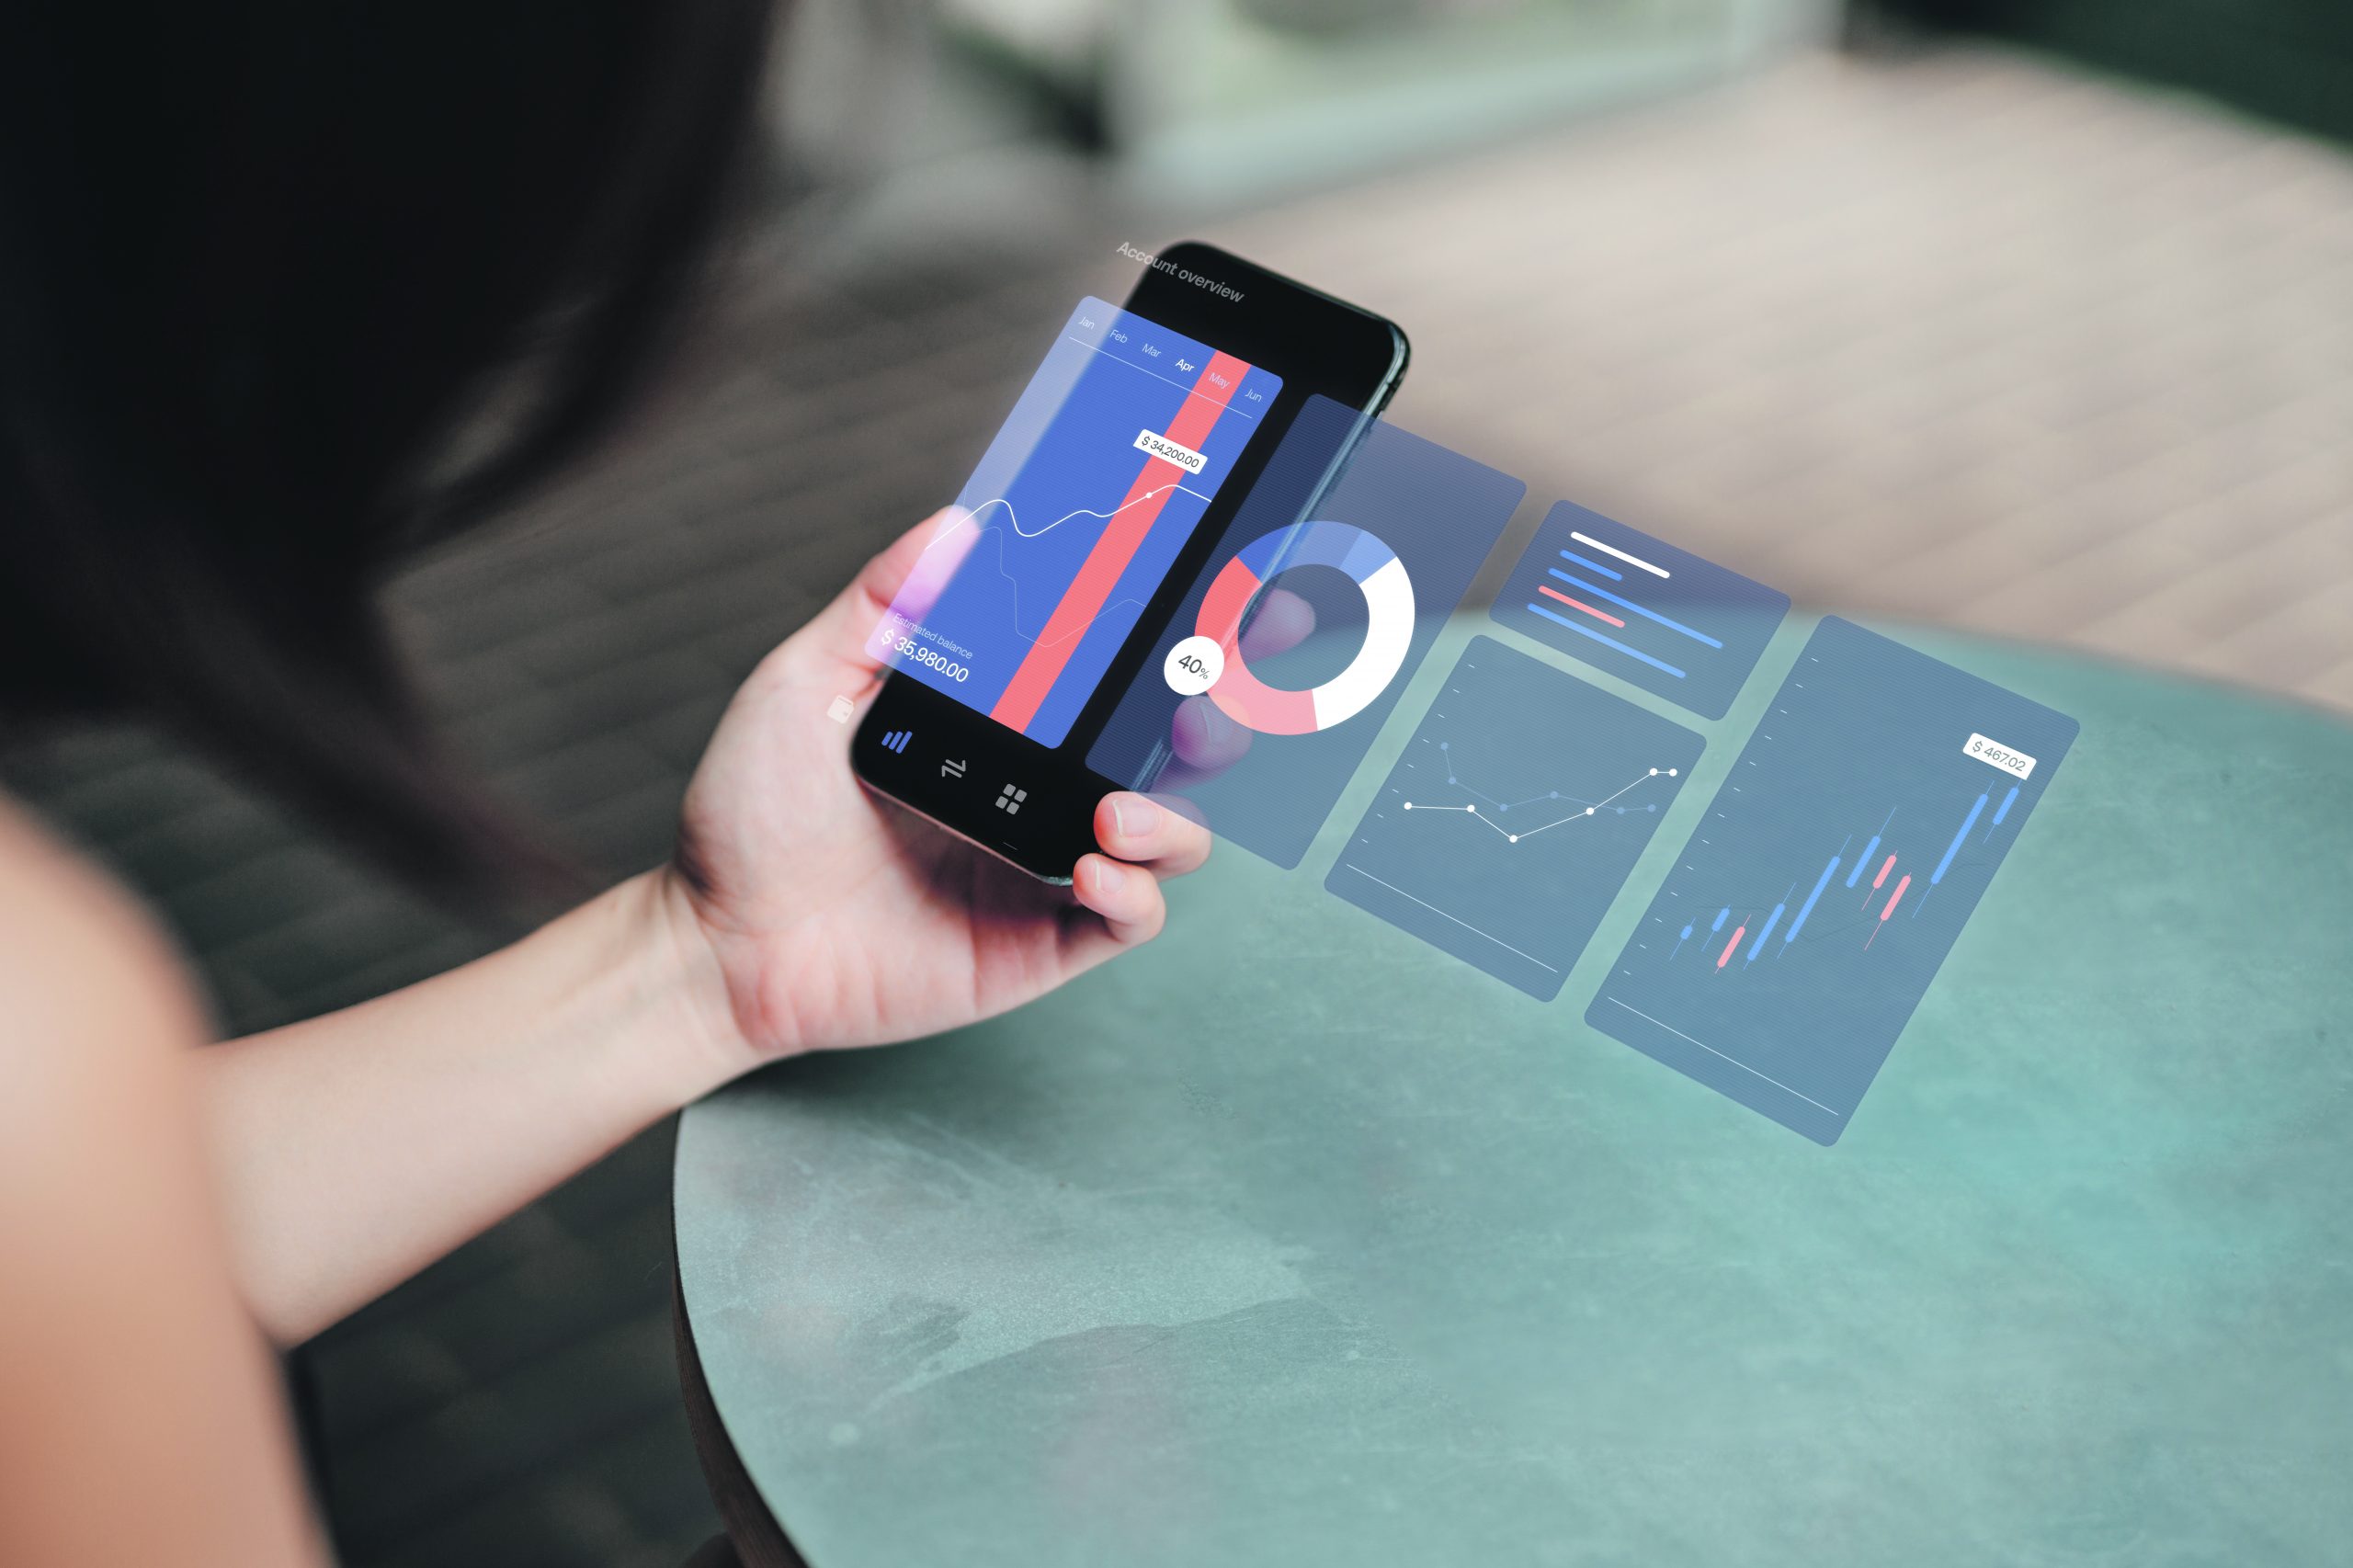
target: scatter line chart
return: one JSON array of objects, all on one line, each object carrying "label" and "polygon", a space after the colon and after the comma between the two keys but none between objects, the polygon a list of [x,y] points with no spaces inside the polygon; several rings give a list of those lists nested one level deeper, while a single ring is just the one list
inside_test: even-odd
[{"label": "scatter line chart", "polygon": [[1684,728],[1489,638],[1473,638],[1360,822],[1325,883],[1336,896],[1540,1000],[1554,997],[1701,755],[1702,740]]},{"label": "scatter line chart", "polygon": [[[1517,802],[1501,802],[1482,795],[1490,809],[1483,814],[1479,802],[1449,804],[1408,800],[1402,802],[1401,811],[1409,812],[1466,813],[1514,844],[1567,824],[1586,821],[1606,811],[1621,816],[1631,808],[1614,803],[1621,797],[1653,779],[1679,778],[1679,767],[1652,767],[1608,795],[1593,801],[1579,801],[1556,790]],[[1521,828],[1506,824],[1504,819],[1513,805],[1525,806],[1550,803],[1555,806],[1566,800],[1576,809],[1534,827]],[[1447,783],[1474,794],[1449,771]],[[1440,752],[1450,759],[1450,743],[1440,742]],[[1655,801],[1638,807],[1644,812],[1656,812]]]}]

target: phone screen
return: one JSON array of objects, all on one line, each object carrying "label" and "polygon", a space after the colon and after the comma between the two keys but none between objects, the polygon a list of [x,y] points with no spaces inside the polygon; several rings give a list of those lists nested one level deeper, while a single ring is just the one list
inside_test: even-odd
[{"label": "phone screen", "polygon": [[1049,748],[1063,743],[1244,452],[1260,434],[1283,383],[1277,374],[1092,296],[1076,306],[873,636],[871,653],[895,669]]}]

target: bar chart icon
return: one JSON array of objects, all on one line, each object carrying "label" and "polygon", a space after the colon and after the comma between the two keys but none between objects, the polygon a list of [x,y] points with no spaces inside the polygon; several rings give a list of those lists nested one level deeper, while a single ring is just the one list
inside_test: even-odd
[{"label": "bar chart icon", "polygon": [[1490,612],[1498,622],[1587,665],[1608,672],[1711,720],[1723,717],[1790,607],[1789,596],[1564,500],[1553,506]]}]

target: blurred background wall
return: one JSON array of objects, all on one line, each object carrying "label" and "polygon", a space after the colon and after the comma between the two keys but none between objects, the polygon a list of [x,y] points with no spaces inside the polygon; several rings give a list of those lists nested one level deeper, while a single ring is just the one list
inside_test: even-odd
[{"label": "blurred background wall", "polygon": [[2325,0],[1875,0],[1880,15],[1938,28],[2016,40],[2111,73],[2187,87],[2268,118],[2337,138],[2353,137],[2353,12]]},{"label": "blurred background wall", "polygon": [[[591,867],[618,873],[662,857],[686,776],[732,685],[886,538],[951,496],[1074,294],[1125,288],[1114,247],[1197,233],[1396,316],[1415,340],[1415,369],[1391,417],[1529,479],[1536,503],[1567,495],[1828,607],[1961,624],[2353,710],[2353,57],[2342,0],[1880,0],[1851,11],[1824,0],[809,0],[782,41],[761,204],[674,382],[625,442],[513,519],[416,564],[391,595],[431,704],[499,791]],[[688,1449],[670,1367],[666,1127],[324,1336],[296,1359],[335,1528],[352,1564],[673,1564],[716,1526]],[[426,907],[156,734],[107,730],[9,748],[0,777],[151,897],[201,964],[226,1030],[253,1028],[358,999],[465,958],[499,936]]]}]

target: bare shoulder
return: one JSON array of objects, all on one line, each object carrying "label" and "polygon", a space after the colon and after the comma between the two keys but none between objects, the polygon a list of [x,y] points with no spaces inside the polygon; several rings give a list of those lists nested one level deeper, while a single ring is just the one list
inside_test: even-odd
[{"label": "bare shoulder", "polygon": [[0,1078],[18,1093],[0,1096],[0,1107],[13,1099],[32,1113],[68,1080],[131,1066],[203,1040],[203,1013],[185,970],[166,939],[131,897],[101,870],[69,849],[15,804],[0,797]]},{"label": "bare shoulder", "polygon": [[266,1350],[235,1286],[194,1079],[203,1012],[172,948],[129,894],[11,803],[0,799],[0,1231],[8,1253],[0,1273],[0,1444],[17,1485],[0,1504],[0,1562],[87,1565],[135,1562],[319,1564]]}]

